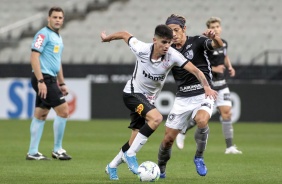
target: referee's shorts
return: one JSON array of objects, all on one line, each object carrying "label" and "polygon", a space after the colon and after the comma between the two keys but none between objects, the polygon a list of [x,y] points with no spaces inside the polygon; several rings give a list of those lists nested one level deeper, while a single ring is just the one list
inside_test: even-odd
[{"label": "referee's shorts", "polygon": [[32,86],[36,93],[37,94],[36,97],[35,107],[47,108],[48,109],[53,108],[62,104],[66,102],[64,96],[59,88],[58,84],[57,83],[57,78],[53,76],[47,74],[43,74],[44,82],[47,88],[47,94],[46,99],[44,99],[39,96],[38,95],[38,82],[33,72],[33,74],[31,78],[31,82]]}]

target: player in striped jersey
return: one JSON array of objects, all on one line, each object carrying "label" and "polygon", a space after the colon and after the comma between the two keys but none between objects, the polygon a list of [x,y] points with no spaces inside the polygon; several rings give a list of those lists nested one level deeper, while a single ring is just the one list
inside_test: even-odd
[{"label": "player in striped jersey", "polygon": [[206,95],[212,98],[216,98],[217,93],[211,89],[209,84],[204,74],[180,53],[174,49],[170,47],[173,36],[172,30],[167,25],[158,25],[155,29],[153,43],[145,43],[139,40],[127,32],[118,32],[108,35],[103,32],[101,34],[102,42],[109,42],[113,40],[124,40],[129,46],[131,50],[136,56],[136,65],[131,79],[127,83],[123,91],[123,99],[125,104],[130,111],[131,122],[128,128],[132,129],[131,138],[122,147],[120,151],[117,155],[106,167],[106,172],[109,176],[111,180],[118,180],[117,170],[117,166],[122,163],[122,157],[123,157],[131,171],[135,174],[137,174],[138,163],[137,161],[136,154],[143,146],[147,141],[151,134],[155,131],[162,121],[163,117],[154,105],[154,102],[161,90],[164,84],[166,78],[170,70],[175,66],[183,68],[195,76],[201,83],[205,90],[204,91]]}]

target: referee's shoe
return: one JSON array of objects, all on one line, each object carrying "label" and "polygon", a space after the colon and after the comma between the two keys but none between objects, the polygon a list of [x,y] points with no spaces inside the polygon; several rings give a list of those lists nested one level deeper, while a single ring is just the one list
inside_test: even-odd
[{"label": "referee's shoe", "polygon": [[43,153],[37,152],[36,154],[32,155],[28,153],[26,157],[26,160],[51,160],[42,154]]},{"label": "referee's shoe", "polygon": [[65,152],[67,151],[63,149],[61,149],[56,152],[53,151],[52,153],[52,157],[55,159],[64,160],[70,160],[73,158]]}]

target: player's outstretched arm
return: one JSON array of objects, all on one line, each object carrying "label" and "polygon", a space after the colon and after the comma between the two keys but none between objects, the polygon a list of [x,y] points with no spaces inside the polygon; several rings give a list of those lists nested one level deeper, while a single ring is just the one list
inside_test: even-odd
[{"label": "player's outstretched arm", "polygon": [[204,88],[206,97],[210,97],[214,99],[215,101],[217,97],[217,92],[215,90],[211,89],[211,88],[205,76],[202,71],[199,70],[196,66],[191,63],[193,62],[189,62],[184,66],[184,70],[185,69],[189,72],[196,76],[198,80],[199,80],[203,87]]},{"label": "player's outstretched arm", "polygon": [[223,47],[223,42],[221,38],[217,35],[215,34],[214,30],[210,29],[208,29],[202,34],[204,35],[211,39],[212,39],[212,44],[213,48],[218,48]]},{"label": "player's outstretched arm", "polygon": [[102,31],[100,35],[102,40],[102,42],[109,42],[113,40],[118,40],[122,39],[127,43],[128,43],[128,39],[132,36],[131,34],[125,31],[119,32],[118,32],[108,35],[104,32],[106,31]]}]

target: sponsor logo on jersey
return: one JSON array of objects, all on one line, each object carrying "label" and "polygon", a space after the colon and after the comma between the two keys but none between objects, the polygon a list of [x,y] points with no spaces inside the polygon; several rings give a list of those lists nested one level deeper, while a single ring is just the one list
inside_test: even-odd
[{"label": "sponsor logo on jersey", "polygon": [[35,48],[40,49],[41,46],[44,40],[45,36],[43,34],[39,34],[37,37],[35,42],[34,45]]},{"label": "sponsor logo on jersey", "polygon": [[147,53],[141,52],[139,52],[140,57],[142,55],[147,55]]},{"label": "sponsor logo on jersey", "polygon": [[204,103],[202,104],[201,105],[201,106],[205,106],[211,109],[211,104],[209,103]]},{"label": "sponsor logo on jersey", "polygon": [[194,56],[193,50],[188,50],[188,51],[184,53],[185,57],[189,59],[190,60],[192,60]]},{"label": "sponsor logo on jersey", "polygon": [[154,81],[160,81],[158,80],[163,81],[165,79],[165,75],[161,75],[155,74],[145,73],[147,72],[143,70],[143,74],[145,78],[146,77]]},{"label": "sponsor logo on jersey", "polygon": [[144,108],[143,104],[139,104],[136,109],[136,111],[140,116],[141,114],[144,109]]},{"label": "sponsor logo on jersey", "polygon": [[201,84],[196,84],[196,85],[182,86],[178,89],[182,92],[186,92],[198,90],[203,88]]}]

